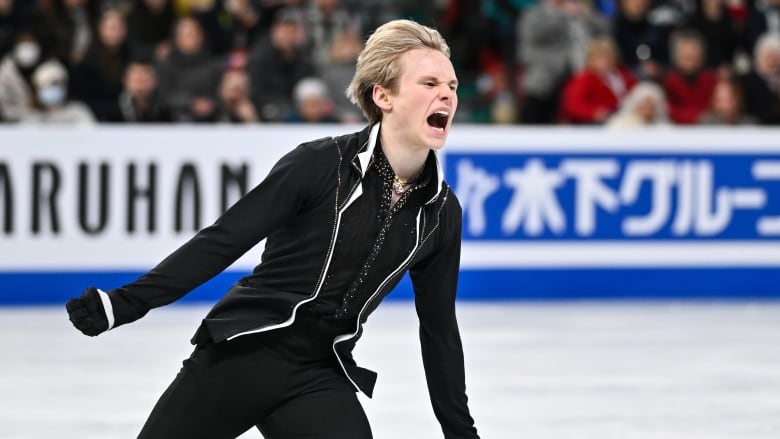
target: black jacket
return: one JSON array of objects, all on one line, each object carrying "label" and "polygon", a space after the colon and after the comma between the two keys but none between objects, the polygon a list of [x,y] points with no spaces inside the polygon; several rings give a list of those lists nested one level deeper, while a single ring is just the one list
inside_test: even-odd
[{"label": "black jacket", "polygon": [[741,78],[741,83],[743,90],[745,112],[754,117],[763,125],[775,125],[780,124],[780,90],[772,89],[767,81],[755,72],[750,72]]},{"label": "black jacket", "polygon": [[[137,281],[111,292],[116,326],[140,318],[150,309],[172,302],[223,270],[261,240],[267,238],[262,261],[251,274],[237,282],[209,313],[193,338],[193,344],[205,339],[219,342],[243,335],[267,331],[292,325],[318,297],[334,293],[326,291],[329,273],[340,268],[331,266],[334,252],[340,244],[340,230],[345,211],[363,196],[364,182],[377,142],[378,124],[361,132],[302,144],[282,158],[263,181],[223,214],[215,223],[203,230]],[[442,178],[442,171],[431,151],[434,170],[430,183],[419,191],[416,203],[406,203],[405,215],[395,233],[414,236],[411,247],[402,254],[380,254],[379,258],[393,258],[398,264],[376,276],[369,276],[359,307],[345,331],[334,336],[333,350],[344,372],[355,387],[370,396],[377,374],[354,364],[351,351],[362,333],[362,324],[408,270],[414,287],[424,365],[432,404],[447,438],[476,438],[477,434],[467,407],[462,348],[455,312],[455,300],[459,267],[462,211],[456,198]]]}]

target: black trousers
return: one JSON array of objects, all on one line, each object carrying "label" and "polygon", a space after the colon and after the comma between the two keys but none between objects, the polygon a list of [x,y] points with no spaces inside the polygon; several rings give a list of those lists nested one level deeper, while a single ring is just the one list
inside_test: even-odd
[{"label": "black trousers", "polygon": [[354,388],[343,373],[331,348],[332,337],[313,334],[300,328],[291,327],[265,333],[242,336],[222,343],[208,343],[197,347],[189,359],[184,361],[182,369],[156,404],[140,434],[138,439],[211,439],[234,438],[256,426],[266,439],[371,439],[372,435],[368,421],[358,399]]}]

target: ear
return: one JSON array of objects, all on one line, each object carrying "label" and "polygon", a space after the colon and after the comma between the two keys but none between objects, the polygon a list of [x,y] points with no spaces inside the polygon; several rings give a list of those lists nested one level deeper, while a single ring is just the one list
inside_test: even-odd
[{"label": "ear", "polygon": [[392,110],[392,100],[391,95],[389,90],[384,87],[380,85],[374,85],[372,93],[373,103],[383,111],[388,111]]}]

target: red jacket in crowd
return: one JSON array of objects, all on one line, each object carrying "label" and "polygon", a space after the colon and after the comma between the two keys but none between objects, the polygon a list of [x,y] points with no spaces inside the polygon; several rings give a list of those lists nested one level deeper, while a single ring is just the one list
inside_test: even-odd
[{"label": "red jacket in crowd", "polygon": [[636,78],[626,69],[621,68],[616,71],[617,88],[610,87],[606,79],[591,70],[584,70],[570,78],[563,90],[561,105],[561,115],[564,122],[585,124],[592,123],[602,123],[604,119],[617,109],[623,97],[637,82]]},{"label": "red jacket in crowd", "polygon": [[687,78],[677,70],[671,70],[666,74],[663,84],[667,97],[670,118],[677,124],[696,124],[699,119],[709,108],[711,98],[717,79],[714,71],[706,69],[694,76]]}]

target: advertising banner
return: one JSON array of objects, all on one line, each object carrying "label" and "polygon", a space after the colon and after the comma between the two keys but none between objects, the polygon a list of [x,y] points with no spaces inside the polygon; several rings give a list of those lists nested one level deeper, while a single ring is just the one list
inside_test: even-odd
[{"label": "advertising banner", "polygon": [[[776,279],[780,273],[780,132],[773,130],[739,130],[707,129],[613,132],[596,129],[531,129],[468,126],[457,128],[440,156],[449,182],[463,206],[463,243],[460,297],[475,299],[690,298],[757,298],[780,297]],[[360,129],[354,126],[279,126],[221,127],[182,126],[149,128],[104,127],[83,130],[7,128],[0,131],[0,304],[57,302],[90,285],[111,288],[133,280],[218,217],[221,212],[260,181],[279,157],[301,142]],[[260,259],[262,243],[235,263],[228,271],[189,296],[185,300],[216,300],[236,278],[250,270]],[[393,297],[411,298],[411,288],[406,281]]]},{"label": "advertising banner", "polygon": [[776,281],[780,266],[780,134],[776,131],[705,129],[611,132],[598,129],[495,131],[483,134],[467,132],[448,147],[446,173],[463,206],[463,266],[467,268],[464,280],[472,290],[490,279],[491,294],[498,297],[555,298],[649,298],[670,297],[693,298],[756,298],[780,296]]}]

